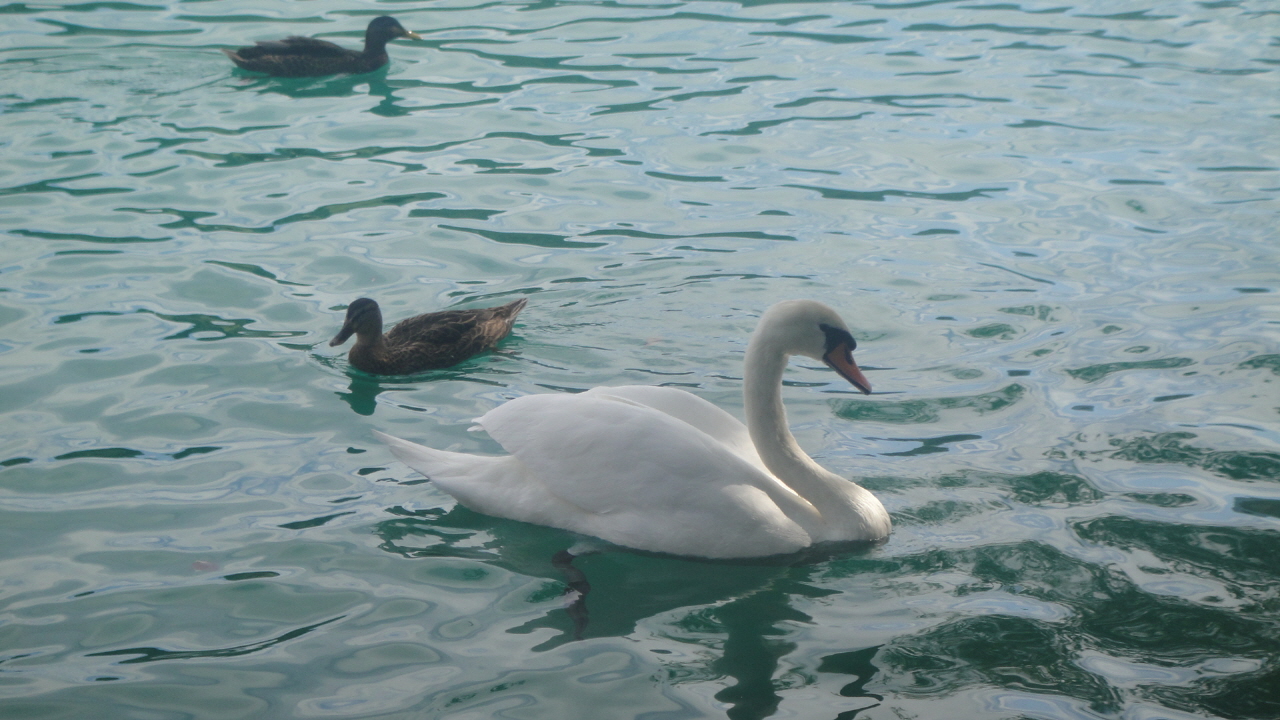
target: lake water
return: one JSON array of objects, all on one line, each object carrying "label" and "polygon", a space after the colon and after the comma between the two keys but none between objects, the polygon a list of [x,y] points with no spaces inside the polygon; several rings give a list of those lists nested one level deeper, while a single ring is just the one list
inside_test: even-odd
[{"label": "lake water", "polygon": [[[1280,7],[1270,0],[1159,3],[773,2],[140,2],[7,4],[0,56],[0,423],[0,716],[7,718],[448,718],[1155,719],[1280,717],[1280,30]],[[785,394],[797,439],[821,464],[874,490],[894,516],[894,534],[879,546],[774,562],[704,562],[614,550],[577,559],[590,593],[551,560],[578,537],[470,512],[391,457],[372,431],[468,452],[500,451],[468,421],[511,397],[632,382],[681,386],[741,416],[740,370],[747,337],[766,306],[792,296],[822,299],[846,317],[876,394],[865,398],[815,361],[792,362]],[[386,380],[357,373],[328,341],[355,297],[377,298],[388,318],[529,298],[514,334],[495,351],[449,370]],[[370,17],[387,12],[424,38],[392,43],[390,66],[367,76],[277,81],[235,70],[218,49],[299,33],[356,46]]]}]

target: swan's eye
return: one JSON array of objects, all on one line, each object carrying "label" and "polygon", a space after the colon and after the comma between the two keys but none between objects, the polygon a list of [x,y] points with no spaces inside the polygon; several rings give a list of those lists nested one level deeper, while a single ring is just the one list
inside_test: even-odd
[{"label": "swan's eye", "polygon": [[850,353],[856,349],[857,345],[856,341],[848,331],[828,325],[824,323],[819,325],[820,329],[825,333],[825,352],[829,353],[834,349],[840,345],[845,345]]}]

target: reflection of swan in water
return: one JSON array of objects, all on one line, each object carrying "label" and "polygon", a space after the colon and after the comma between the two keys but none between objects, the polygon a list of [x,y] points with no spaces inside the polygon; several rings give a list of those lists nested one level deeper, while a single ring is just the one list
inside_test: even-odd
[{"label": "reflection of swan in water", "polygon": [[[502,637],[528,636],[527,650],[542,654],[583,639],[620,638],[634,640],[657,632],[652,661],[681,677],[724,678],[715,699],[730,706],[728,718],[766,718],[787,703],[789,681],[780,680],[780,668],[795,668],[795,644],[786,638],[795,624],[805,625],[804,599],[831,595],[826,578],[864,572],[856,557],[874,549],[866,544],[765,559],[714,562],[646,553],[612,552],[572,556],[562,549],[573,540],[558,531],[487,516],[456,506],[450,509],[393,510],[394,517],[374,526],[383,550],[433,567],[433,558],[445,558],[445,567],[457,567],[456,559],[529,578],[544,578],[553,584],[532,583],[526,596],[534,615],[523,620],[513,616],[508,606],[490,608],[491,615],[465,614]],[[840,692],[852,716],[879,698],[862,687],[880,673],[873,663],[878,645],[900,632],[896,627],[875,632],[857,632],[851,651],[822,656],[817,675],[805,685],[847,677]],[[704,648],[699,639],[678,639],[687,634],[724,640],[705,652],[662,654],[666,635]],[[455,693],[492,691],[491,680],[458,687]],[[547,594],[565,588],[564,600],[556,601]]]},{"label": "reflection of swan in water", "polygon": [[575,640],[583,640],[589,621],[589,616],[586,604],[586,600],[592,588],[584,572],[572,564],[576,556],[567,550],[563,550],[556,553],[552,559],[552,564],[564,574],[567,585],[565,595],[570,599],[565,607],[566,613],[574,623],[573,636]]},{"label": "reflection of swan in water", "polygon": [[435,450],[379,433],[397,457],[467,506],[482,513],[570,530],[641,550],[711,558],[744,558],[793,553],[819,543],[877,540],[889,535],[889,514],[870,492],[823,469],[803,452],[788,429],[781,397],[782,374],[792,353],[822,360],[867,394],[871,387],[851,357],[856,343],[837,313],[814,301],[785,301],[767,310],[748,344],[744,377],[746,426],[716,406],[678,389],[645,386],[601,387],[576,395],[534,395],[514,399],[483,416],[476,422],[511,453],[507,456],[490,457]]},{"label": "reflection of swan in water", "polygon": [[[432,564],[433,558],[457,559],[551,582],[535,593],[546,611],[507,631],[518,634],[556,632],[532,649],[542,651],[584,638],[625,637],[633,633],[640,621],[680,608],[710,606],[755,592],[787,574],[789,566],[808,563],[808,557],[786,556],[755,561],[707,561],[643,553],[619,552],[582,552],[583,542],[575,543],[572,554],[565,548],[575,541],[560,531],[478,514],[460,505],[446,510],[437,507],[414,510],[398,507],[391,510],[395,517],[376,524],[382,551]],[[869,549],[864,544],[852,552]],[[842,558],[851,551],[843,547]]]}]

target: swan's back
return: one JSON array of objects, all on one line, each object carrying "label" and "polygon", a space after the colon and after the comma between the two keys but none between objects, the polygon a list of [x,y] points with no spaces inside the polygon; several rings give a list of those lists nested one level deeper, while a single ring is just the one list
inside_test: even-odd
[{"label": "swan's back", "polygon": [[751,440],[747,427],[737,418],[715,405],[686,391],[670,387],[630,385],[613,387],[601,386],[592,388],[584,394],[605,397],[610,397],[645,405],[678,419],[704,432],[747,461],[767,472]]},{"label": "swan's back", "polygon": [[650,511],[710,500],[706,513],[716,513],[713,496],[727,485],[750,484],[782,499],[800,499],[789,488],[698,428],[648,405],[603,394],[584,393],[575,395],[547,394],[524,396],[505,403],[478,419],[477,423],[505,449],[567,499],[592,513],[615,513],[638,507]]}]

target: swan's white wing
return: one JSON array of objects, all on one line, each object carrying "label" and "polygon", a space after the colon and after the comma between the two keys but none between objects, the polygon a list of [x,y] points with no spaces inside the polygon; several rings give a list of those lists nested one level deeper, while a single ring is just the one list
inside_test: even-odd
[{"label": "swan's white wing", "polygon": [[[583,510],[564,502],[548,490],[519,459],[513,456],[481,456],[441,450],[416,444],[375,430],[374,434],[390,448],[397,459],[428,478],[437,486],[471,509],[487,514],[557,527],[564,527],[565,518],[582,514]],[[510,508],[519,508],[519,515],[513,514]]]},{"label": "swan's white wing", "polygon": [[[815,512],[810,504],[781,482],[701,430],[658,409],[632,399],[587,393],[575,395],[528,395],[498,406],[477,421],[486,431],[527,468],[530,474],[563,504],[583,510],[570,523],[539,521],[642,549],[716,557],[763,555],[796,551],[812,541],[791,516]],[[526,510],[514,505],[494,514],[523,520]]]},{"label": "swan's white wing", "polygon": [[640,403],[672,416],[704,432],[750,463],[767,472],[750,437],[748,428],[735,417],[717,406],[693,394],[676,388],[653,386],[632,385],[612,387],[600,386],[586,391],[585,395],[613,397]]}]

